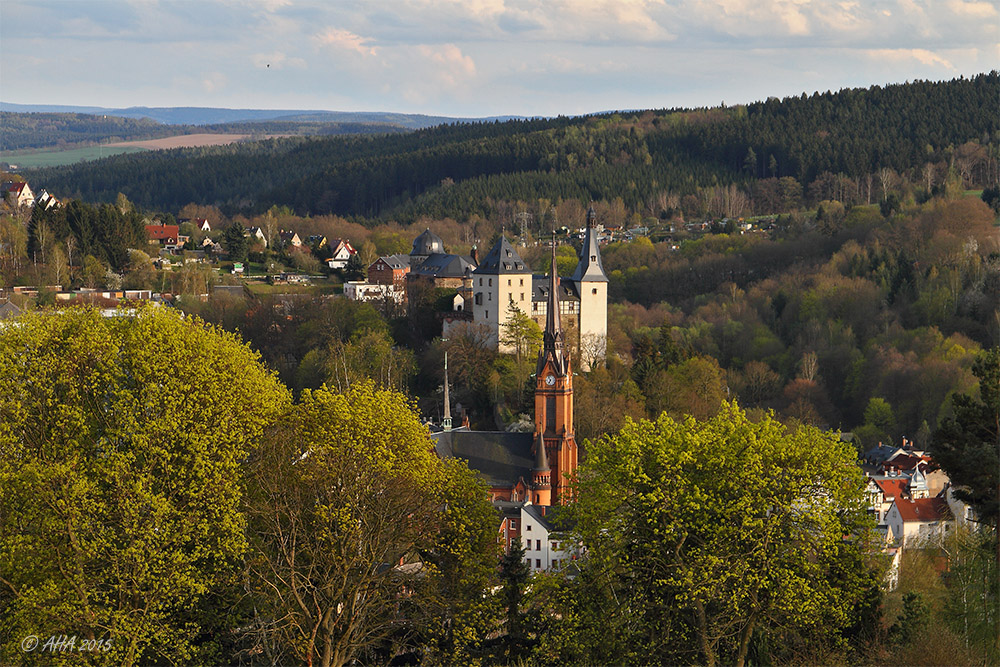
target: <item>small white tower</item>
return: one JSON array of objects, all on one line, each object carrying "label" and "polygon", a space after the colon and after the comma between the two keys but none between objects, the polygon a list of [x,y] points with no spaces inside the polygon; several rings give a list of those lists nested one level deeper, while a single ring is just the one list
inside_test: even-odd
[{"label": "small white tower", "polygon": [[[575,285],[580,298],[579,327],[581,362],[583,370],[590,370],[587,363],[588,358],[598,357],[602,358],[606,352],[607,332],[607,319],[608,279],[603,269],[598,242],[596,224],[596,213],[591,206],[587,213],[587,222],[585,236],[578,263],[571,279]],[[588,350],[596,350],[596,354],[583,354]]]}]

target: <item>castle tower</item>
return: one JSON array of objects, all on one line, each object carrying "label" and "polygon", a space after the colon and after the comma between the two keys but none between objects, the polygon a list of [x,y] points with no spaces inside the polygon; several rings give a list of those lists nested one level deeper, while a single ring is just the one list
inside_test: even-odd
[{"label": "castle tower", "polygon": [[581,362],[583,370],[590,370],[588,360],[596,358],[603,358],[606,352],[607,332],[607,317],[608,279],[603,269],[598,242],[596,224],[596,212],[591,206],[587,213],[587,222],[585,236],[576,268],[570,279],[574,283],[580,298],[579,327]]},{"label": "castle tower", "polygon": [[535,412],[535,453],[537,462],[539,444],[544,443],[546,461],[551,467],[550,482],[552,502],[561,503],[567,500],[570,492],[568,477],[575,476],[578,458],[573,426],[573,405],[572,372],[570,357],[566,352],[559,303],[559,280],[556,269],[555,244],[553,239],[552,248],[552,267],[549,280],[546,325],[543,337],[543,344],[536,367]]},{"label": "castle tower", "polygon": [[532,276],[530,270],[514,248],[502,235],[472,274],[473,303],[472,308],[474,322],[488,330],[491,345],[495,346],[502,352],[509,352],[509,348],[498,344],[503,332],[502,328],[510,317],[509,305],[513,303],[521,312],[530,313],[532,286]]}]

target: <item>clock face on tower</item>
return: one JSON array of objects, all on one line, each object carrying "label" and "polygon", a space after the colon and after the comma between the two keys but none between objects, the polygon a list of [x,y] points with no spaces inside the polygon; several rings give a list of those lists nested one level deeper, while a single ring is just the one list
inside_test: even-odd
[{"label": "clock face on tower", "polygon": [[545,377],[545,383],[550,386],[554,385],[555,381],[555,376],[550,374]]}]

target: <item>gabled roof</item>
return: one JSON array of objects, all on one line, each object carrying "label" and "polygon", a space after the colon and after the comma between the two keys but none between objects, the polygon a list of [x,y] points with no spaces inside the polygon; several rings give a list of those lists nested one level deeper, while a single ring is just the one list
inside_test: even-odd
[{"label": "gabled roof", "polygon": [[[550,277],[546,275],[532,275],[532,302],[547,302],[550,282]],[[559,297],[560,301],[579,301],[580,298],[576,288],[576,284],[571,279],[563,278],[559,278],[560,292]]]},{"label": "gabled roof", "polygon": [[530,270],[515,249],[505,237],[502,235],[473,273],[480,274],[496,275],[509,274],[529,274]]},{"label": "gabled roof", "polygon": [[432,254],[423,262],[416,267],[411,269],[411,273],[418,275],[424,275],[445,278],[449,277],[460,278],[464,277],[467,269],[476,267],[471,257],[447,254]]},{"label": "gabled roof", "polygon": [[395,255],[384,256],[377,259],[371,266],[381,262],[393,270],[402,270],[410,268],[410,256],[403,254],[393,254]]},{"label": "gabled roof", "polygon": [[923,498],[914,500],[902,499],[898,498],[893,502],[904,522],[930,522],[952,518],[945,498]]},{"label": "gabled roof", "polygon": [[0,305],[0,320],[15,317],[20,314],[21,310],[16,304],[9,301]]},{"label": "gabled roof", "polygon": [[892,479],[873,479],[873,481],[887,498],[902,498],[906,493],[908,486],[908,480],[903,478],[894,478]]},{"label": "gabled roof", "polygon": [[548,520],[545,516],[543,508],[533,504],[525,503],[522,508],[524,512],[530,516],[533,520],[537,521],[546,532],[552,532],[553,528],[552,524]]},{"label": "gabled roof", "polygon": [[493,432],[453,430],[430,434],[440,458],[451,457],[465,459],[471,468],[481,473],[492,486],[507,487],[511,486],[520,478],[530,481],[534,460],[531,452],[533,433]]}]

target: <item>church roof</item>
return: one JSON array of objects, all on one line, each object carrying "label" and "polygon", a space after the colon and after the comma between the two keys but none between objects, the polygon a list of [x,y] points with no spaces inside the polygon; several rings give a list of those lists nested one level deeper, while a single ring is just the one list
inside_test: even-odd
[{"label": "church roof", "polygon": [[410,255],[422,255],[445,254],[443,240],[428,228],[414,240]]},{"label": "church roof", "polygon": [[451,277],[460,278],[464,277],[468,268],[472,268],[476,266],[471,257],[465,256],[439,253],[431,255],[415,268],[411,269],[411,273],[418,275],[425,275],[444,278]]},{"label": "church roof", "polygon": [[512,274],[524,274],[531,272],[515,249],[505,237],[502,235],[477,268],[474,273],[491,275]]},{"label": "church roof", "polygon": [[531,453],[533,438],[533,433],[518,433],[453,430],[431,434],[437,452],[440,457],[454,457],[466,460],[471,468],[480,472],[490,485],[501,487],[512,486],[520,478],[530,481],[535,459]]}]

